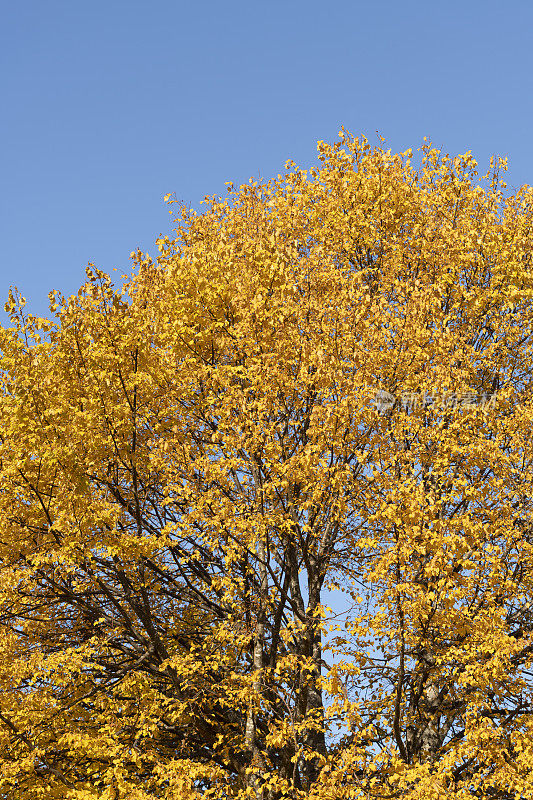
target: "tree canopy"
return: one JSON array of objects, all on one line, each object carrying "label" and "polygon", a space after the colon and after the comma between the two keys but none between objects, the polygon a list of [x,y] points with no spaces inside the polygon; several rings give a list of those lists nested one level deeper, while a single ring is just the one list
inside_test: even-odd
[{"label": "tree canopy", "polygon": [[25,313],[23,299],[13,291],[6,306],[12,322],[0,334],[0,798],[46,799],[284,800],[533,798],[533,570],[532,483],[533,189],[526,185],[510,196],[501,178],[506,164],[497,159],[480,179],[471,153],[452,158],[425,143],[419,157],[374,146],[343,131],[337,144],[318,143],[319,166],[305,171],[290,162],[277,180],[228,188],[228,198],[210,198],[203,214],[177,206],[176,230],[158,240],[158,258],[134,252],[132,273],[119,288],[92,264],[77,297],[50,293],[50,320]]}]

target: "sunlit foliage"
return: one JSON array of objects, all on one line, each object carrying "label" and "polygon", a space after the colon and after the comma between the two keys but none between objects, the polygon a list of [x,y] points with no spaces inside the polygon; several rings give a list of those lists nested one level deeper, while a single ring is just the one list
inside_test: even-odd
[{"label": "sunlit foliage", "polygon": [[12,324],[0,332],[0,797],[21,800],[252,798],[256,800],[355,800],[359,798],[533,798],[533,570],[532,483],[533,189],[506,195],[500,160],[480,179],[471,153],[451,159],[426,144],[418,154],[394,154],[344,133],[334,146],[319,142],[319,167],[304,172],[291,163],[277,180],[229,188],[228,199],[210,198],[202,215],[178,207],[175,235],[158,240],[159,258],[133,253],[134,270],[120,289],[93,266],[77,297],[50,293],[50,320],[29,316],[15,291],[6,305]]}]

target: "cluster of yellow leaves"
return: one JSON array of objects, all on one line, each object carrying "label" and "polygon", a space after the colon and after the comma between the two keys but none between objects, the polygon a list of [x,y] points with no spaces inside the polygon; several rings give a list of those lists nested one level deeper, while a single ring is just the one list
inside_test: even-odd
[{"label": "cluster of yellow leaves", "polygon": [[[453,159],[425,144],[417,165],[411,152],[394,154],[344,133],[334,146],[319,142],[319,166],[306,172],[292,165],[274,181],[231,188],[227,200],[212,198],[204,215],[180,209],[175,236],[159,239],[157,260],[135,251],[133,276],[118,290],[93,266],[77,297],[50,293],[50,321],[27,316],[22,299],[12,292],[6,305],[12,325],[0,331],[0,797],[34,800],[38,798],[299,799],[532,797],[531,744],[533,623],[532,430],[533,190],[528,186],[506,199],[498,161],[479,183],[471,153]],[[326,586],[338,586],[353,599],[343,620],[323,604]],[[469,393],[480,402],[445,408],[424,398]],[[375,404],[378,389],[395,398],[386,410]],[[401,403],[406,393],[419,399],[411,408]]]}]

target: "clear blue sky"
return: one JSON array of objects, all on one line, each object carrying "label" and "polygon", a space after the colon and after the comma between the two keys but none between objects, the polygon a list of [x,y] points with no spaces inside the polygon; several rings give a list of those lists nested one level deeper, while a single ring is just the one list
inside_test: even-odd
[{"label": "clear blue sky", "polygon": [[0,297],[3,302],[10,284],[18,284],[33,312],[46,313],[48,291],[55,287],[70,295],[83,281],[88,260],[105,270],[129,270],[128,253],[137,247],[153,252],[155,237],[169,232],[172,222],[162,198],[169,191],[196,208],[205,194],[224,193],[225,181],[244,182],[252,175],[268,178],[280,172],[287,158],[307,166],[316,159],[316,140],[335,141],[340,126],[374,140],[378,130],[394,150],[418,147],[425,135],[450,153],[473,151],[483,167],[492,152],[510,157],[509,184],[533,183],[533,1],[451,0],[440,3],[417,0],[338,0],[334,3],[299,0],[242,1],[95,0],[91,2],[46,0],[2,3],[0,39],[2,100],[1,151],[2,159]]}]

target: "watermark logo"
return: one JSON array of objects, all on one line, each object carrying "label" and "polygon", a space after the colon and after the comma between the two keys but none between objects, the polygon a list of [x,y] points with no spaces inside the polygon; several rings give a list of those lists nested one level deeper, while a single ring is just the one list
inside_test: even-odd
[{"label": "watermark logo", "polygon": [[378,390],[375,397],[372,402],[373,402],[379,414],[384,414],[388,411],[392,410],[396,403],[396,397],[392,394],[384,390]]},{"label": "watermark logo", "polygon": [[458,393],[452,391],[440,392],[425,392],[409,391],[403,392],[397,396],[380,388],[376,393],[372,401],[375,408],[380,415],[384,415],[396,407],[406,412],[411,412],[421,408],[444,412],[452,410],[480,407],[485,412],[494,407],[496,400],[496,393],[477,393],[473,391]]}]

